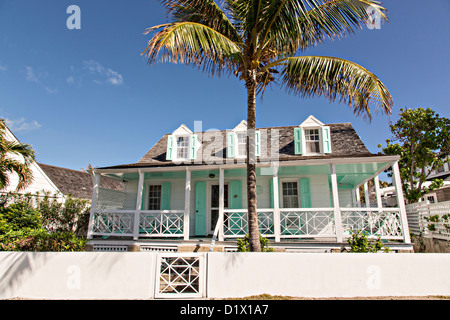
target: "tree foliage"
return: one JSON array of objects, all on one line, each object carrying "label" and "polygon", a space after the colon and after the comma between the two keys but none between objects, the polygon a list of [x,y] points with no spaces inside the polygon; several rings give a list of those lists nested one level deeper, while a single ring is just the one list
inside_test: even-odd
[{"label": "tree foliage", "polygon": [[35,153],[30,145],[13,141],[9,141],[6,136],[6,126],[3,119],[0,119],[0,190],[5,189],[10,183],[11,174],[17,174],[18,178],[18,184],[15,190],[23,190],[33,182],[33,175],[30,166],[35,157]]},{"label": "tree foliage", "polygon": [[0,207],[0,251],[83,251],[87,241],[86,235],[89,217],[89,204],[86,200],[69,197],[63,202],[59,202],[56,198],[48,194],[41,196],[39,194],[31,195],[8,194],[2,197],[2,204]]},{"label": "tree foliage", "polygon": [[387,21],[386,10],[376,0],[226,0],[221,1],[207,0],[162,0],[168,14],[169,22],[148,28],[144,33],[153,35],[143,53],[147,57],[149,65],[158,62],[182,63],[200,68],[211,75],[232,74],[244,81],[247,92],[247,150],[247,198],[249,239],[251,251],[261,251],[258,233],[256,190],[256,170],[255,139],[254,134],[256,118],[256,94],[263,94],[269,84],[276,83],[285,88],[288,92],[301,97],[324,97],[332,102],[336,101],[347,104],[356,114],[371,118],[371,107],[390,115],[393,102],[391,95],[377,76],[363,67],[351,61],[329,56],[298,55],[328,39],[340,38],[364,27],[369,20],[369,11],[374,11],[383,21]]},{"label": "tree foliage", "polygon": [[[442,179],[436,179],[428,186],[424,186],[424,183],[433,171],[445,163],[450,161],[450,120],[437,114],[430,108],[417,108],[413,109],[401,109],[399,120],[394,124],[390,123],[390,130],[394,138],[386,140],[386,147],[381,148],[383,153],[389,155],[400,155],[399,168],[405,197],[409,203],[417,202],[422,196],[435,189],[441,187],[443,183]],[[380,143],[379,148],[383,147]]]}]

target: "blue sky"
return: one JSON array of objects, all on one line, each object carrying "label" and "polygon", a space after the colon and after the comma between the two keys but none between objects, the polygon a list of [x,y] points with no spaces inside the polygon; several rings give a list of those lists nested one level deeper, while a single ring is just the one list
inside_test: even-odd
[{"label": "blue sky", "polygon": [[[50,1],[0,0],[0,117],[5,118],[20,141],[31,144],[36,152],[38,162],[74,169],[86,168],[88,163],[95,167],[137,162],[165,133],[171,132],[182,123],[193,129],[195,120],[203,120],[203,130],[214,128],[223,129],[233,128],[246,116],[246,95],[243,83],[233,77],[211,78],[197,69],[183,65],[161,64],[149,67],[141,55],[149,38],[143,34],[145,28],[166,22],[166,17],[160,2],[150,0],[117,1],[95,0]],[[347,106],[328,102],[325,98],[303,99],[290,95],[275,85],[267,90],[263,100],[257,100],[257,127],[298,125],[311,114],[325,123],[351,122],[371,152],[379,152],[377,145],[390,137],[388,122],[396,120],[401,107],[430,107],[443,116],[450,118],[449,54],[450,50],[450,0],[427,0],[425,11],[423,0],[386,0],[382,3],[389,11],[390,23],[382,25],[380,30],[365,29],[341,40],[329,41],[304,53],[310,55],[327,55],[348,59],[360,64],[378,76],[388,88],[394,99],[394,108],[391,118],[381,114],[374,115],[372,122],[357,118]],[[68,5],[79,5],[81,12],[81,30],[69,30],[66,25]]]}]

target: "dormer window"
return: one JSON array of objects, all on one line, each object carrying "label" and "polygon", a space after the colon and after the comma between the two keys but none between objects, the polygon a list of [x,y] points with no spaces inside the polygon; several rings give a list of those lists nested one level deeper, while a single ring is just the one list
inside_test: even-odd
[{"label": "dormer window", "polygon": [[185,160],[188,159],[189,153],[190,136],[178,136],[177,139],[177,159],[181,160]]},{"label": "dormer window", "polygon": [[246,134],[247,136],[246,132],[241,132],[243,131],[239,132],[236,132],[235,134],[236,140],[237,152],[236,157],[240,158],[242,157],[246,157]]},{"label": "dormer window", "polygon": [[[247,157],[247,124],[245,120],[242,120],[233,130],[227,131],[227,158],[236,158],[241,159]],[[260,131],[254,131],[255,137],[255,156],[260,156]]]},{"label": "dormer window", "polygon": [[195,134],[188,128],[183,124],[170,135],[168,135],[167,139],[167,143],[166,160],[179,161],[183,162],[186,161],[195,160],[197,156],[197,150],[202,146],[198,140],[197,134]]},{"label": "dormer window", "polygon": [[310,115],[298,128],[294,128],[294,139],[295,155],[317,155],[331,153],[331,142],[330,127],[325,125],[314,117]]},{"label": "dormer window", "polygon": [[305,138],[305,142],[306,152],[309,154],[317,153],[317,154],[321,153],[320,150],[320,140],[319,129],[306,129],[304,130]]}]

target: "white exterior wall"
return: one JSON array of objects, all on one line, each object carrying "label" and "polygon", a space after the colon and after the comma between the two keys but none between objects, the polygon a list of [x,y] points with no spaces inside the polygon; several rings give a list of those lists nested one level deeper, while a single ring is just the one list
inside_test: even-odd
[{"label": "white exterior wall", "polygon": [[[321,253],[205,253],[207,268],[202,270],[206,285],[205,297],[210,298],[233,298],[264,294],[303,297],[354,297],[450,295],[450,254],[402,254]],[[152,299],[155,295],[156,266],[161,254],[151,252],[0,252],[0,299],[7,299],[17,297],[40,299]]]},{"label": "white exterior wall", "polygon": [[[49,192],[52,194],[56,194],[61,192],[48,177],[35,161],[33,161],[30,166],[33,174],[34,179],[31,185],[25,189],[20,191],[21,194],[31,193],[33,194],[37,192],[43,193],[44,192]],[[10,174],[10,182],[9,186],[5,189],[0,192],[4,193],[11,192],[16,192],[17,185],[19,180],[17,174]],[[19,143],[19,142],[13,134],[6,127],[5,136],[8,141],[13,141]],[[10,159],[21,160],[23,163],[23,159],[20,156],[14,155],[10,155]]]}]

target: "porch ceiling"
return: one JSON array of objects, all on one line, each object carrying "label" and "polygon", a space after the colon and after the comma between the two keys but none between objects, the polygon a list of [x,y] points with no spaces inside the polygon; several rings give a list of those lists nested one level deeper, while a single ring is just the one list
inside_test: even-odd
[{"label": "porch ceiling", "polygon": [[[355,187],[391,165],[391,162],[371,162],[367,163],[336,164],[337,183],[342,187],[348,186]],[[323,165],[285,166],[280,167],[278,172],[279,176],[323,175],[330,175],[330,166],[327,164],[321,164]],[[170,179],[179,178],[181,179],[186,177],[185,171],[167,171],[145,172],[145,179]],[[211,174],[218,178],[219,174],[219,169],[213,169],[211,170],[195,170],[191,171],[191,178],[211,178]],[[125,172],[123,173],[110,173],[106,176],[127,180],[138,180],[139,176],[138,172]],[[224,169],[224,177],[246,177],[246,168],[237,168],[235,169]],[[263,167],[256,169],[257,176],[273,176],[272,167]]]}]

